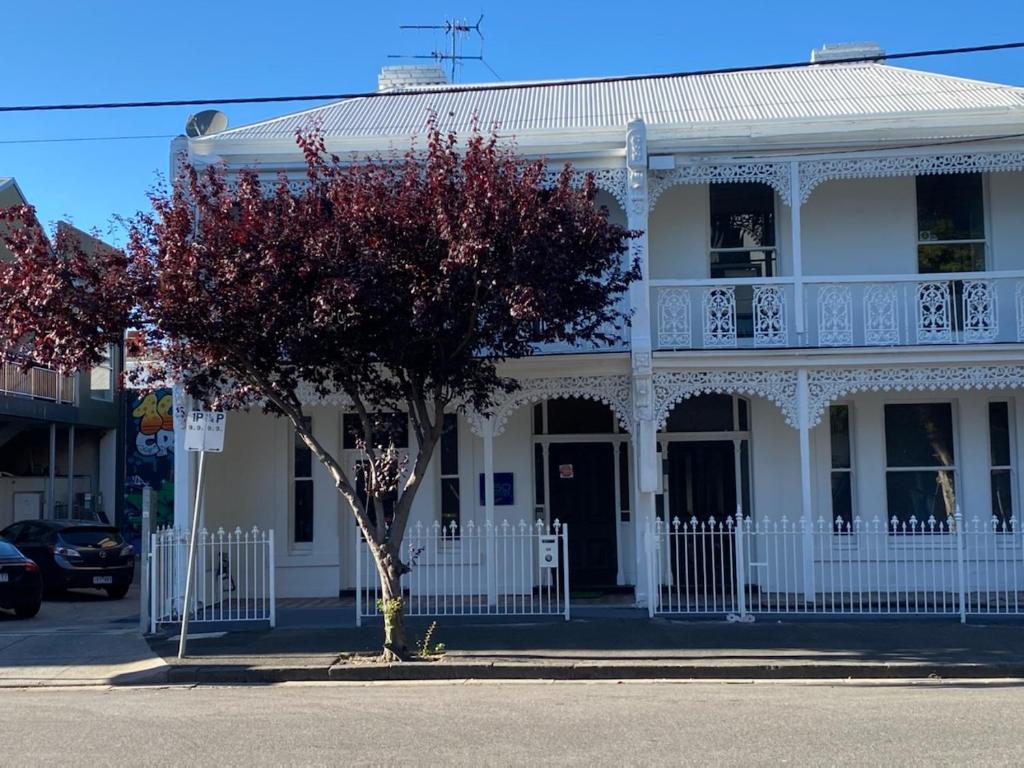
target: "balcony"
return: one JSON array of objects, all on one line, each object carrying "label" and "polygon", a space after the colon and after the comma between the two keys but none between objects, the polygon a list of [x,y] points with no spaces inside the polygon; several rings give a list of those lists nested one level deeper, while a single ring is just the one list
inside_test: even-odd
[{"label": "balcony", "polygon": [[26,370],[19,363],[5,361],[0,364],[0,395],[21,397],[73,405],[77,404],[77,376],[64,376],[51,368],[36,367]]},{"label": "balcony", "polygon": [[[804,276],[799,282],[793,278],[748,278],[728,280],[651,280],[654,347],[660,350],[879,347],[1004,343],[1024,341],[1024,271],[848,276]],[[799,333],[798,317],[802,318],[803,333]]]}]

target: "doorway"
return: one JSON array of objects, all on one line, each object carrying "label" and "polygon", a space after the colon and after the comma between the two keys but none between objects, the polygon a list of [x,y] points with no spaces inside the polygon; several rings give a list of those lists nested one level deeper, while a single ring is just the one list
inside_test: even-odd
[{"label": "doorway", "polygon": [[552,442],[548,447],[548,469],[547,474],[551,521],[557,519],[569,526],[568,552],[570,581],[573,589],[615,587],[618,569],[617,554],[615,463],[615,446],[610,442]]}]

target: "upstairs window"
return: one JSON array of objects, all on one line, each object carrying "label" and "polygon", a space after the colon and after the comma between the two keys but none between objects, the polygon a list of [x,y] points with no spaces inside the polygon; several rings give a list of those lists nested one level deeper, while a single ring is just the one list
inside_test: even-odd
[{"label": "upstairs window", "polygon": [[981,173],[920,176],[916,178],[918,247],[918,272],[923,273],[940,273],[984,271],[986,262],[983,181]]},{"label": "upstairs window", "polygon": [[114,373],[113,369],[114,347],[108,346],[105,352],[103,360],[90,371],[90,395],[92,399],[112,401],[114,389]]},{"label": "upstairs window", "polygon": [[[771,277],[777,275],[776,252],[775,198],[773,188],[759,183],[710,184],[710,278],[724,280]],[[735,289],[736,312],[736,330],[739,338],[753,337],[753,285],[739,285]]]}]

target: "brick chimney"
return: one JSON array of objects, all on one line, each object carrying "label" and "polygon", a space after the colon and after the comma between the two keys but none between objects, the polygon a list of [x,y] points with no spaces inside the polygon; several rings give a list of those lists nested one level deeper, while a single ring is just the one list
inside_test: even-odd
[{"label": "brick chimney", "polygon": [[412,90],[426,86],[444,85],[449,82],[441,65],[431,64],[429,65],[408,65],[386,66],[382,68],[378,76],[378,92],[390,92],[406,90]]}]

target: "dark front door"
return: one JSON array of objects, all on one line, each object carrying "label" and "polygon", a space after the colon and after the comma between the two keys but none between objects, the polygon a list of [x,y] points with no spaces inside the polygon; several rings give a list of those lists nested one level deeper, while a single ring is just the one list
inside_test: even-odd
[{"label": "dark front door", "polygon": [[669,442],[667,458],[668,466],[669,525],[678,517],[681,530],[687,532],[680,542],[682,546],[672,556],[674,579],[683,588],[720,592],[731,582],[733,570],[733,538],[725,520],[736,513],[736,485],[734,444],[730,441]]},{"label": "dark front door", "polygon": [[569,526],[568,551],[571,588],[612,586],[616,585],[617,561],[614,471],[614,452],[612,443],[550,443],[549,448],[549,467],[548,478],[552,521],[556,518]]}]

